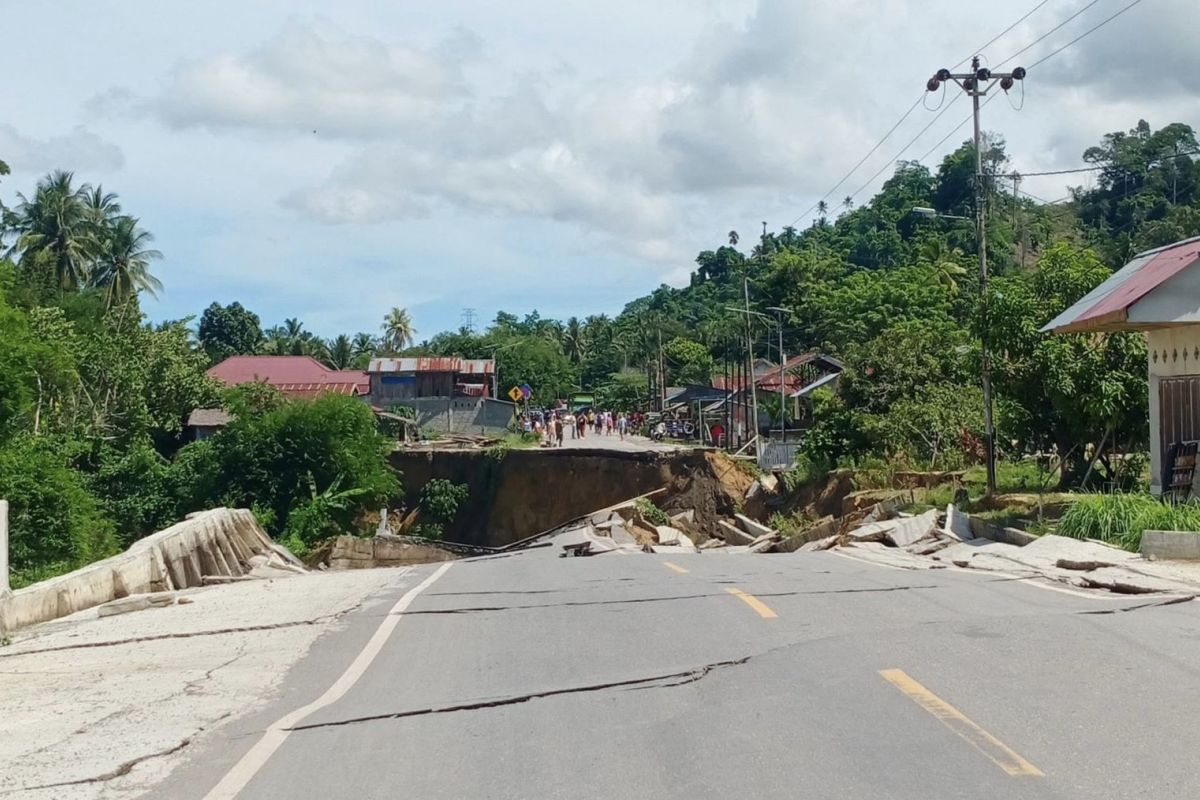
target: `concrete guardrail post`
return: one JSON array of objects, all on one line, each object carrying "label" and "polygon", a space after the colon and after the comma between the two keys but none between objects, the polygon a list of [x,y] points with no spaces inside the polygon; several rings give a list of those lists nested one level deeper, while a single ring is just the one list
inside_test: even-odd
[{"label": "concrete guardrail post", "polygon": [[8,501],[0,498],[0,595],[10,590],[9,567],[8,517]]}]

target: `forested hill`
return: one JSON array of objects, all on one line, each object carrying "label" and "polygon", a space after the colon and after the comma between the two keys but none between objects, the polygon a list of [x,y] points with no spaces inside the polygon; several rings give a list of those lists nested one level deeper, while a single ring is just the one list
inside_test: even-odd
[{"label": "forested hill", "polygon": [[[1064,453],[1107,432],[1124,446],[1145,443],[1145,348],[1139,336],[1047,337],[1038,328],[1139,251],[1200,234],[1200,151],[1192,127],[1176,123],[1155,131],[1143,120],[1130,131],[1112,133],[1081,155],[1087,169],[1074,176],[1083,187],[1052,204],[1013,190],[1012,168],[1001,139],[984,138],[991,308],[981,309],[974,228],[970,221],[916,215],[916,206],[970,219],[974,213],[974,149],[964,144],[934,169],[903,161],[875,197],[858,208],[848,199],[834,207],[819,205],[820,216],[808,227],[766,233],[729,231],[713,249],[699,253],[689,287],[662,287],[629,303],[621,314],[560,321],[503,314],[481,335],[464,330],[436,335],[411,351],[484,356],[496,351],[505,380],[528,380],[545,400],[580,386],[599,390],[602,402],[627,403],[646,393],[647,374],[637,369],[657,362],[661,340],[670,384],[707,380],[718,361],[743,358],[744,321],[727,307],[743,304],[743,279],[748,279],[752,308],[789,308],[784,346],[787,354],[819,349],[845,359],[849,370],[836,396],[818,398],[807,446],[811,458],[825,463],[876,456],[928,466],[957,466],[977,456],[982,418],[979,382],[980,334],[985,323],[993,346],[1000,448],[1011,455],[1053,447]],[[766,320],[755,322],[755,356],[775,358],[775,338]],[[1065,476],[1077,469],[1083,450],[1077,447]]]}]

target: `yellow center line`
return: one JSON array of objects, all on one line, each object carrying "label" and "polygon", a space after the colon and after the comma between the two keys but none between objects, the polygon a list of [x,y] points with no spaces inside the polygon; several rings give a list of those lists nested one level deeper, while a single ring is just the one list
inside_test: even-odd
[{"label": "yellow center line", "polygon": [[900,669],[879,670],[879,674],[949,729],[969,743],[1011,776],[1044,777],[1044,773],[994,736],[982,728],[954,707],[931,692],[925,687]]},{"label": "yellow center line", "polygon": [[689,570],[676,564],[669,562],[664,561],[663,564],[668,568],[678,573],[684,574],[689,572]]},{"label": "yellow center line", "polygon": [[769,619],[773,619],[778,616],[773,610],[757,598],[739,589],[732,587],[727,587],[726,591],[742,600],[759,614],[762,618]]}]

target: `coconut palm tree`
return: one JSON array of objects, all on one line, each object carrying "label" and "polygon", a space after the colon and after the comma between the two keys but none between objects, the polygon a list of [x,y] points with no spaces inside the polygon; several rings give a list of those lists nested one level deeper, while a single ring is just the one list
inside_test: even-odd
[{"label": "coconut palm tree", "polygon": [[825,224],[829,208],[828,203],[824,200],[820,200],[817,205],[818,217],[818,226],[824,226]]},{"label": "coconut palm tree", "polygon": [[138,219],[128,216],[118,216],[104,227],[88,284],[104,291],[108,308],[123,303],[138,291],[145,291],[154,297],[162,288],[161,282],[149,272],[150,261],[162,259],[162,252],[148,247],[153,241],[152,233],[138,228]]},{"label": "coconut palm tree", "polygon": [[398,307],[393,307],[386,316],[382,326],[384,346],[392,352],[398,352],[413,343],[416,332],[414,328],[410,317],[406,309]]},{"label": "coconut palm tree", "polygon": [[586,353],[585,333],[580,320],[572,315],[567,321],[564,327],[561,341],[563,352],[574,365],[582,361]]},{"label": "coconut palm tree", "polygon": [[93,224],[100,227],[105,227],[121,215],[122,209],[116,193],[105,193],[101,185],[91,187],[85,184],[78,190]]},{"label": "coconut palm tree", "polygon": [[354,347],[350,337],[344,334],[339,335],[326,343],[327,358],[325,363],[333,369],[342,370],[351,368],[354,357]]},{"label": "coconut palm tree", "polygon": [[739,241],[739,236],[736,230],[731,230],[728,234],[728,240],[730,246],[736,246]]},{"label": "coconut palm tree", "polygon": [[853,208],[854,204],[853,198],[850,196],[846,196],[842,202],[842,206],[845,211],[849,211]]},{"label": "coconut palm tree", "polygon": [[919,246],[917,253],[919,262],[931,267],[939,284],[945,287],[951,296],[957,296],[959,289],[957,279],[969,273],[959,262],[966,256],[960,248],[949,248],[943,239],[937,238],[929,238]]},{"label": "coconut palm tree", "polygon": [[97,244],[85,196],[86,187],[73,187],[73,172],[57,171],[38,181],[32,200],[18,193],[20,202],[13,214],[16,241],[9,254],[19,253],[22,266],[48,265],[54,272],[54,278],[60,290],[75,290],[85,283]]}]

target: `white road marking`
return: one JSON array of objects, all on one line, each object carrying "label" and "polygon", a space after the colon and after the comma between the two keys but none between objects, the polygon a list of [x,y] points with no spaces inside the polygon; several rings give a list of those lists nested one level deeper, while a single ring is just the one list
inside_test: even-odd
[{"label": "white road marking", "polygon": [[416,597],[445,573],[454,562],[446,562],[422,582],[402,596],[393,607],[359,654],[336,681],[316,700],[287,714],[268,727],[264,734],[205,797],[205,800],[232,800],[244,789],[287,738],[291,729],[311,714],[338,701],[350,690],[370,666],[401,619],[404,612]]}]

